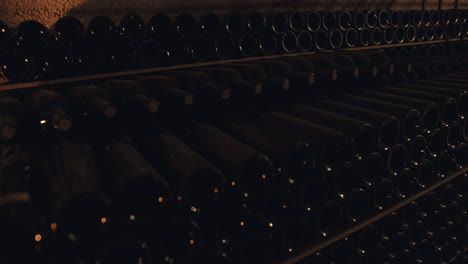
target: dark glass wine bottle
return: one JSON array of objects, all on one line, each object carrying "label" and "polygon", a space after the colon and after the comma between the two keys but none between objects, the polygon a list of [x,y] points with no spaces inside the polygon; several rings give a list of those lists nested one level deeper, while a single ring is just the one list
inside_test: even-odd
[{"label": "dark glass wine bottle", "polygon": [[286,14],[282,12],[275,12],[271,14],[270,14],[267,19],[267,30],[270,31],[274,32],[275,34],[282,35],[287,31],[289,26],[288,22],[288,18]]},{"label": "dark glass wine bottle", "polygon": [[200,31],[201,33],[211,37],[211,36],[215,36],[220,34],[221,32],[221,20],[216,14],[209,12],[202,15],[199,20],[199,25]]},{"label": "dark glass wine bottle", "polygon": [[239,13],[235,12],[231,12],[224,17],[224,22],[223,20],[224,28],[227,33],[233,36],[240,36],[244,30],[245,26],[244,21],[244,19]]},{"label": "dark glass wine bottle", "polygon": [[11,38],[12,33],[9,28],[7,24],[4,21],[0,20],[0,50],[3,50],[0,53],[1,55],[3,52],[3,51],[7,44],[9,39]]},{"label": "dark glass wine bottle", "polygon": [[195,18],[190,14],[180,14],[175,18],[174,23],[174,27],[177,34],[181,37],[185,39],[189,39],[195,35],[197,33],[198,29],[197,24],[198,26],[198,24]]},{"label": "dark glass wine bottle", "polygon": [[372,125],[365,121],[340,115],[315,108],[301,105],[295,105],[288,113],[307,121],[320,125],[334,129],[341,132],[348,137],[354,140],[357,154],[365,156],[377,150],[377,130]]},{"label": "dark glass wine bottle", "polygon": [[314,11],[312,11],[307,13],[305,22],[308,30],[311,32],[316,32],[320,29],[321,25],[321,21],[322,21],[321,17],[319,13]]},{"label": "dark glass wine bottle", "polygon": [[390,26],[386,26],[388,27],[384,28],[383,35],[383,40],[385,43],[386,44],[392,44],[394,41],[395,35],[394,28]]},{"label": "dark glass wine bottle", "polygon": [[27,53],[35,57],[40,56],[40,53],[47,43],[49,38],[49,32],[47,28],[39,22],[31,20],[28,20],[23,22],[17,27],[16,32],[16,45]]},{"label": "dark glass wine bottle", "polygon": [[161,13],[158,13],[151,18],[146,28],[146,38],[150,38],[150,39],[163,41],[174,34],[174,30],[172,22],[170,18],[170,17],[165,14]]},{"label": "dark glass wine bottle", "polygon": [[145,23],[142,18],[136,15],[131,14],[126,16],[121,20],[119,25],[118,28],[119,33],[125,36],[132,41],[141,41],[144,39],[146,30]]},{"label": "dark glass wine bottle", "polygon": [[180,85],[177,79],[165,76],[144,76],[136,78],[136,82],[137,81],[144,84],[147,89],[149,89],[150,93],[160,100],[161,104],[161,107],[166,107],[169,109],[173,109],[177,107],[185,107],[193,105],[194,103],[195,96],[191,93],[180,89],[179,86]]},{"label": "dark glass wine bottle", "polygon": [[[215,127],[193,123],[187,131],[183,137],[185,141],[207,158],[223,171],[229,172],[226,176],[231,185],[238,188],[243,199],[249,205],[252,210],[259,211],[264,210],[264,205],[265,201],[262,201],[268,186],[274,179],[274,168],[269,158],[265,156],[256,150],[232,137]],[[218,140],[211,140],[214,138]]]},{"label": "dark glass wine bottle", "polygon": [[3,96],[5,97],[0,97],[0,142],[5,143],[10,142],[14,139],[18,132],[17,131],[21,126],[21,122],[23,122],[25,111],[23,104],[15,98],[9,97]]},{"label": "dark glass wine bottle", "polygon": [[359,95],[367,98],[377,98],[382,99],[388,102],[404,105],[416,108],[422,113],[421,126],[425,131],[431,131],[437,127],[441,119],[441,113],[440,109],[437,104],[433,103],[432,101],[421,99],[415,98],[411,98],[404,95],[400,95],[396,93],[390,93],[384,90],[380,89],[377,91],[369,91],[367,90],[360,93]]},{"label": "dark glass wine bottle", "polygon": [[406,106],[399,104],[386,102],[386,101],[371,99],[369,98],[351,95],[345,95],[333,100],[334,101],[352,105],[358,105],[363,108],[370,109],[379,112],[390,114],[400,119],[401,125],[401,136],[406,140],[410,139],[420,133],[421,115],[419,111],[411,107]]},{"label": "dark glass wine bottle", "polygon": [[345,31],[346,30],[350,28],[352,24],[352,16],[350,12],[346,11],[341,11],[338,15],[338,24],[340,29]]},{"label": "dark glass wine bottle", "polygon": [[86,116],[91,115],[98,118],[104,118],[108,119],[116,117],[117,107],[113,103],[107,99],[109,96],[107,92],[101,87],[90,85],[88,86],[79,86],[71,88],[68,93],[71,102],[75,111],[78,111],[80,115]]},{"label": "dark glass wine bottle", "polygon": [[378,15],[376,11],[374,10],[369,10],[366,14],[366,23],[367,27],[371,29],[378,25]]},{"label": "dark glass wine bottle", "polygon": [[56,42],[61,46],[74,46],[78,44],[83,39],[84,35],[84,27],[82,23],[77,19],[73,17],[67,16],[63,17],[57,21],[54,27],[54,37]]},{"label": "dark glass wine bottle", "polygon": [[387,149],[397,143],[399,139],[400,133],[400,124],[397,118],[389,115],[353,105],[350,105],[326,99],[325,100],[321,100],[317,103],[311,105],[316,108],[357,119],[364,120],[370,123],[375,127],[378,128],[378,144],[380,149]]},{"label": "dark glass wine bottle", "polygon": [[247,14],[246,21],[247,31],[255,35],[262,35],[266,30],[266,26],[267,22],[265,17],[262,13],[258,12],[249,12],[251,13]]},{"label": "dark glass wine bottle", "polygon": [[33,110],[39,114],[39,120],[34,120],[39,123],[42,130],[53,129],[60,131],[65,132],[71,129],[72,125],[72,118],[70,114],[69,103],[68,99],[64,96],[50,90],[42,89],[37,91],[33,91],[29,96],[28,100],[27,100]]},{"label": "dark glass wine bottle", "polygon": [[353,27],[357,29],[357,30],[361,30],[361,29],[365,28],[366,24],[366,16],[364,12],[362,11],[354,11],[352,14],[353,18],[352,23]]}]

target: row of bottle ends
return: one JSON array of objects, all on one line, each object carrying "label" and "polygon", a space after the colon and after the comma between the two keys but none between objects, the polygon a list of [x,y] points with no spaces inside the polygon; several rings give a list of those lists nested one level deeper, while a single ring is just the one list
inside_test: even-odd
[{"label": "row of bottle ends", "polygon": [[[441,25],[460,23],[464,24],[468,16],[468,10],[464,9],[430,10],[384,10],[342,11],[300,11],[263,13],[255,11],[243,13],[234,11],[227,14],[222,17],[217,14],[210,12],[205,13],[197,18],[191,14],[184,13],[172,18],[164,13],[159,13],[153,16],[147,23],[138,15],[132,14],[122,18],[117,29],[122,34],[137,38],[152,37],[161,37],[173,33],[185,37],[190,37],[196,34],[214,35],[225,32],[237,37],[244,33],[251,33],[255,35],[261,35],[267,32],[272,32],[278,34],[283,34],[290,30],[297,33],[304,30],[315,32],[321,29],[328,31],[335,29],[346,30],[350,28],[362,29],[366,27],[371,29],[377,26],[384,28],[388,26],[397,27]],[[62,32],[64,31],[82,31],[84,27],[80,20],[74,21],[62,18],[55,24],[55,34],[57,38],[63,38],[73,32]],[[8,25],[0,20],[0,42],[9,29]],[[96,23],[102,22],[102,17],[98,16],[89,23],[88,33]],[[111,27],[115,27],[113,21]]]}]

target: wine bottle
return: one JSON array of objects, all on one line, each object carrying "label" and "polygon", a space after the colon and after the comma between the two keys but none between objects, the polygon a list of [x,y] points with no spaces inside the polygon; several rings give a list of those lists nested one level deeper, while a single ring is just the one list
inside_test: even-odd
[{"label": "wine bottle", "polygon": [[189,52],[191,55],[192,60],[196,62],[199,61],[207,61],[211,59],[213,54],[212,55],[213,50],[212,43],[208,38],[201,35],[196,35],[198,36],[192,36],[188,43]]},{"label": "wine bottle", "polygon": [[105,90],[97,86],[90,85],[88,86],[77,86],[70,89],[68,94],[69,94],[71,102],[74,108],[79,111],[81,115],[87,116],[89,114],[99,118],[105,118],[109,119],[115,117],[117,111],[117,107],[111,102],[107,100],[108,95]]},{"label": "wine bottle", "polygon": [[435,26],[435,31],[434,35],[436,40],[440,40],[444,38],[445,32],[445,27],[443,25],[439,24],[440,25]]},{"label": "wine bottle", "polygon": [[422,113],[421,127],[426,131],[430,132],[438,126],[441,119],[441,111],[437,104],[433,103],[432,101],[421,99],[413,98],[403,95],[399,95],[396,93],[391,93],[384,90],[372,91],[365,90],[359,95],[369,98],[376,98],[383,99],[388,102],[405,105],[418,109]]},{"label": "wine bottle", "polygon": [[150,90],[150,94],[152,94],[161,101],[161,107],[167,107],[168,109],[172,109],[176,107],[185,107],[193,105],[195,97],[192,93],[184,91],[179,88],[179,82],[175,79],[170,77],[164,76],[144,76],[136,78],[136,81],[144,84],[146,88]]},{"label": "wine bottle", "polygon": [[390,20],[390,26],[394,27],[395,28],[399,26],[401,22],[401,15],[399,11],[395,10],[391,10],[390,13],[390,17],[389,22]]},{"label": "wine bottle", "polygon": [[106,241],[108,232],[110,215],[110,201],[107,196],[101,194],[103,183],[97,165],[96,156],[90,145],[76,141],[64,140],[57,140],[52,142],[44,142],[40,161],[43,165],[44,176],[48,183],[47,188],[51,191],[45,195],[51,202],[49,206],[53,214],[52,230],[56,235],[54,246],[57,253],[55,257],[60,261],[67,261],[90,260],[100,244]]},{"label": "wine bottle", "polygon": [[359,52],[348,52],[340,51],[340,53],[345,55],[351,57],[355,64],[359,67],[361,73],[361,70],[364,75],[369,75],[369,71],[373,72],[372,73],[372,78],[377,77],[379,73],[386,74],[393,74],[394,69],[394,65],[389,62],[385,60],[385,57],[377,62],[371,59],[371,57],[365,53]]},{"label": "wine bottle", "polygon": [[257,54],[259,50],[259,46],[257,38],[254,35],[247,33],[245,34],[244,34],[238,39],[237,44],[237,49],[241,57],[249,57],[257,55]]},{"label": "wine bottle", "polygon": [[403,43],[405,40],[406,31],[404,27],[397,27],[395,31],[395,41],[398,43]]},{"label": "wine bottle", "polygon": [[243,31],[245,26],[243,17],[238,13],[236,12],[231,12],[224,17],[224,21],[223,22],[224,28],[228,34],[229,34],[236,37],[241,35]]},{"label": "wine bottle", "polygon": [[[34,260],[47,262],[47,251],[51,249],[48,247],[50,236],[46,218],[38,211],[27,192],[23,192],[21,186],[14,186],[14,182],[4,182],[5,191],[0,196],[0,209],[1,223],[0,232],[2,236],[0,240],[0,244],[5,250],[2,254],[2,261],[8,262],[27,263]],[[18,178],[26,176],[19,173],[13,169],[7,170],[3,176],[10,178],[16,177]],[[19,187],[17,190],[15,187]]]},{"label": "wine bottle", "polygon": [[375,27],[372,29],[371,38],[371,45],[380,45],[382,42],[384,38],[384,33],[381,29],[380,27]]},{"label": "wine bottle", "polygon": [[425,40],[426,36],[426,29],[427,31],[426,27],[422,26],[418,26],[420,27],[416,27],[415,41],[416,41],[420,42]]},{"label": "wine bottle", "polygon": [[72,45],[72,48],[79,43],[83,39],[84,35],[84,27],[82,23],[77,19],[73,17],[67,16],[61,18],[55,23],[53,35],[56,42],[61,46],[68,46]]},{"label": "wine bottle", "polygon": [[390,15],[389,11],[383,9],[379,11],[378,18],[378,23],[381,28],[384,28],[390,25]]},{"label": "wine bottle", "polygon": [[326,12],[322,14],[322,29],[326,31],[331,31],[335,29],[336,28],[337,20],[335,12],[331,11],[326,11]]},{"label": "wine bottle", "polygon": [[[269,158],[254,149],[223,132],[215,127],[193,123],[190,128],[190,132],[184,135],[185,140],[203,155],[215,164],[219,168],[223,171],[229,172],[226,176],[233,186],[237,186],[244,200],[248,202],[252,210],[260,211],[264,210],[264,202],[259,198],[264,196],[267,187],[273,180],[274,175],[273,172],[274,168]],[[212,138],[219,139],[213,142]]]},{"label": "wine bottle", "polygon": [[96,262],[104,264],[109,263],[113,263],[121,261],[127,262],[131,262],[136,260],[142,263],[148,262],[154,259],[148,246],[145,242],[138,239],[134,237],[123,237],[109,243],[101,246],[99,250],[98,256],[96,258]]},{"label": "wine bottle", "polygon": [[366,24],[366,16],[364,12],[362,11],[357,11],[353,12],[353,27],[357,29],[357,30],[361,30],[361,29],[365,28]]},{"label": "wine bottle", "polygon": [[371,38],[371,32],[368,28],[364,28],[359,31],[360,46],[366,47],[370,44]]},{"label": "wine bottle", "polygon": [[343,134],[335,130],[325,127],[297,118],[278,112],[270,112],[261,114],[258,121],[269,129],[285,135],[293,136],[306,142],[315,150],[319,150],[322,154],[320,158],[321,163],[331,166],[339,166],[341,162],[349,157],[351,150],[344,137]]},{"label": "wine bottle", "polygon": [[121,34],[125,36],[130,40],[135,42],[137,41],[141,41],[144,39],[146,30],[145,26],[145,22],[139,16],[131,14],[124,17],[120,22],[119,27],[118,25],[118,30]]},{"label": "wine bottle", "polygon": [[151,18],[146,28],[146,38],[163,41],[165,38],[169,37],[174,34],[174,31],[172,22],[170,18],[170,17],[165,14],[161,13],[158,13],[151,17]]},{"label": "wine bottle", "polygon": [[334,101],[351,105],[358,105],[363,108],[370,109],[378,112],[390,114],[396,117],[400,120],[401,124],[401,136],[407,140],[419,134],[421,122],[421,115],[419,111],[411,107],[406,106],[399,104],[386,102],[381,100],[377,100],[353,95],[345,95],[338,98],[332,100]]},{"label": "wine bottle", "polygon": [[[438,12],[439,11],[431,10],[433,11],[423,10],[422,12],[421,25],[423,26],[427,26],[431,24],[435,25],[438,23],[438,19],[436,19]],[[437,23],[434,24],[432,20],[432,18],[434,18],[434,22],[437,22]],[[436,12],[437,14],[435,14]]]},{"label": "wine bottle", "polygon": [[421,135],[419,135],[415,137],[409,142],[408,154],[409,152],[409,158],[410,164],[414,167],[418,167],[426,157],[427,155],[427,145],[425,137]]},{"label": "wine bottle", "polygon": [[344,39],[346,46],[352,48],[357,46],[359,42],[359,35],[357,30],[353,28],[350,28],[346,30],[344,34]]},{"label": "wine bottle", "polygon": [[305,21],[307,28],[310,32],[316,32],[320,29],[322,21],[321,17],[319,13],[314,11],[311,11],[307,13],[307,15]]},{"label": "wine bottle", "polygon": [[336,69],[338,75],[341,80],[353,81],[359,78],[359,68],[354,64],[353,60],[348,57],[340,55],[333,55],[335,54],[328,55],[314,54],[316,55],[307,56],[307,58],[316,65],[316,67],[332,69]]},{"label": "wine bottle", "polygon": [[9,28],[7,24],[4,21],[0,20],[0,50],[2,50],[2,53],[8,42],[8,41],[11,37],[12,33]]},{"label": "wine bottle", "polygon": [[434,39],[435,35],[435,27],[433,26],[430,26],[426,27],[425,39],[430,41]]},{"label": "wine bottle", "polygon": [[437,86],[436,87],[437,83],[433,83],[427,82],[428,85],[420,84],[414,84],[410,85],[404,84],[398,84],[397,87],[400,87],[417,91],[424,91],[436,94],[446,94],[451,96],[458,101],[458,110],[460,114],[465,115],[468,113],[467,110],[466,103],[467,105],[466,92],[462,90],[452,89],[450,84],[443,85],[449,88],[438,88],[441,86]]},{"label": "wine bottle", "polygon": [[25,50],[15,47],[15,43],[17,42],[10,38],[7,49],[11,51],[4,54],[0,54],[0,70],[3,76],[5,76],[8,81],[13,82],[23,82],[32,81],[38,79],[39,75],[41,71],[42,62],[26,52]]},{"label": "wine bottle", "polygon": [[[156,167],[160,169],[164,174],[171,187],[173,193],[187,202],[192,206],[201,210],[201,214],[205,215],[208,221],[215,216],[216,211],[220,204],[223,195],[226,180],[219,170],[197,152],[185,144],[179,139],[170,133],[162,131],[160,134],[155,136],[151,135],[142,139],[139,144],[143,150],[145,157]],[[181,163],[182,159],[185,163]]]},{"label": "wine bottle", "polygon": [[158,111],[160,102],[150,96],[148,90],[144,85],[140,83],[135,81],[121,80],[106,80],[103,85],[112,95],[113,100],[126,109],[123,111],[130,115],[140,115],[145,116],[146,114],[155,113]]},{"label": "wine bottle", "polygon": [[215,38],[213,46],[214,50],[214,55],[216,58],[223,59],[229,59],[233,58],[236,54],[236,47],[235,40],[228,34],[221,34],[221,35]]},{"label": "wine bottle", "polygon": [[270,32],[266,32],[263,36],[258,39],[259,49],[261,54],[264,55],[269,55],[276,54],[278,50],[278,38],[275,34]]},{"label": "wine bottle", "polygon": [[333,29],[329,34],[329,39],[330,47],[333,49],[337,49],[341,47],[343,43],[343,35],[341,31],[337,29]]},{"label": "wine bottle", "polygon": [[444,25],[445,25],[449,24],[452,20],[452,14],[447,10],[443,10],[440,16],[440,23]]},{"label": "wine bottle", "polygon": [[371,29],[377,26],[378,20],[378,15],[376,11],[374,10],[369,10],[366,14],[366,23],[367,27]]},{"label": "wine bottle", "polygon": [[[382,88],[378,88],[378,90],[384,93],[392,94],[407,97],[412,97],[416,99],[424,100],[428,101],[435,102],[440,106],[440,120],[443,122],[450,122],[454,121],[458,119],[458,105],[457,101],[453,98],[449,96],[445,96],[437,94],[426,92],[422,92],[418,91],[401,89],[387,86]],[[438,124],[434,122],[433,128]]]},{"label": "wine bottle", "polygon": [[329,45],[329,36],[327,32],[323,30],[318,30],[315,34],[315,48],[318,50],[323,50],[328,49]]},{"label": "wine bottle", "polygon": [[394,28],[390,26],[386,26],[383,33],[383,39],[386,45],[387,44],[392,44],[394,41],[395,35]]},{"label": "wine bottle", "polygon": [[247,31],[255,35],[262,35],[266,30],[266,26],[267,22],[265,17],[262,13],[258,12],[251,12],[247,15],[246,20]]},{"label": "wine bottle", "polygon": [[221,23],[220,19],[216,14],[209,12],[204,14],[200,17],[199,22],[200,32],[208,36],[215,36],[221,33]]},{"label": "wine bottle", "polygon": [[292,88],[301,91],[307,91],[308,87],[309,87],[315,83],[315,72],[310,68],[304,68],[300,69],[293,66],[294,62],[292,62],[287,59],[283,61],[279,60],[261,60],[250,62],[248,63],[261,66],[271,75],[289,79],[290,80]]},{"label": "wine bottle", "polygon": [[330,249],[332,251],[331,256],[333,263],[345,263],[349,261],[349,257],[354,255],[356,251],[355,246],[352,239],[346,237],[337,244]]},{"label": "wine bottle", "polygon": [[410,11],[402,11],[400,15],[401,26],[404,27],[405,27],[409,26],[412,20],[412,15]]},{"label": "wine bottle", "polygon": [[358,250],[357,257],[358,261],[362,261],[364,263],[384,263],[386,256],[386,248],[381,243],[379,237],[379,233],[376,227],[371,224],[364,229],[359,232],[356,237],[356,242]]},{"label": "wine bottle", "polygon": [[23,104],[15,98],[9,97],[3,96],[5,97],[0,97],[0,142],[4,143],[9,142],[14,139],[17,133],[17,129],[22,126],[19,124],[24,121],[21,119],[23,119],[25,111]]},{"label": "wine bottle", "polygon": [[198,27],[197,26],[198,24],[195,18],[190,14],[180,14],[175,18],[174,23],[174,27],[177,34],[181,37],[185,39],[189,39],[194,36],[197,32]]},{"label": "wine bottle", "polygon": [[280,41],[281,41],[279,46],[281,47],[281,52],[284,53],[290,53],[295,52],[298,47],[298,38],[296,34],[292,31],[287,31],[280,37]]},{"label": "wine bottle", "polygon": [[437,10],[431,10],[430,13],[430,19],[428,22],[426,17],[426,19],[424,19],[426,23],[425,22],[426,27],[428,24],[437,25],[440,23],[440,19],[441,15],[439,11]]},{"label": "wine bottle", "polygon": [[290,30],[294,31],[294,32],[298,33],[304,30],[305,28],[306,23],[305,22],[305,17],[303,13],[299,11],[294,11],[289,14],[288,22],[289,20],[289,26]]},{"label": "wine bottle", "polygon": [[87,32],[87,36],[93,41],[97,42],[101,44],[107,40],[111,40],[114,35],[115,31],[116,33],[115,25],[112,20],[106,17],[100,16],[96,16],[98,17],[93,18],[89,24],[88,27]]},{"label": "wine bottle", "polygon": [[232,69],[224,68],[210,68],[206,67],[204,68],[200,68],[199,71],[209,75],[214,81],[216,83],[220,85],[229,87],[232,91],[233,100],[238,100],[238,98],[252,98],[261,94],[263,89],[262,83],[255,81],[247,81],[242,79],[242,75],[238,72]]},{"label": "wine bottle", "polygon": [[[287,76],[283,77],[282,75],[272,75],[268,74],[266,70],[262,67],[258,65],[252,64],[245,64],[238,63],[226,65],[234,69],[242,74],[243,79],[250,81],[257,81],[262,83],[264,88],[263,91],[265,95],[273,98],[283,94],[290,90],[291,86],[290,77],[292,76]],[[296,81],[296,79],[293,80]]]},{"label": "wine bottle", "polygon": [[286,14],[282,12],[273,12],[275,13],[270,14],[267,19],[267,30],[274,32],[275,34],[282,35],[287,31],[289,26],[288,22],[288,18]]},{"label": "wine bottle", "polygon": [[345,31],[351,27],[352,18],[351,13],[350,13],[347,11],[341,11],[338,15],[338,24],[340,29],[344,31]]},{"label": "wine bottle", "polygon": [[412,11],[411,12],[411,25],[415,26],[419,26],[423,23],[422,22],[423,11],[418,10],[414,10]]},{"label": "wine bottle", "polygon": [[42,130],[46,130],[47,128],[65,132],[71,129],[72,123],[72,118],[70,114],[69,103],[68,99],[64,96],[55,92],[46,89],[42,89],[37,91],[32,92],[27,100],[30,105],[34,111],[38,112],[40,120],[34,121],[39,122]]},{"label": "wine bottle", "polygon": [[24,50],[28,54],[37,58],[41,55],[40,53],[43,49],[47,43],[49,38],[49,32],[47,28],[39,22],[32,20],[27,20],[18,25],[16,32],[16,37],[17,47]]},{"label": "wine bottle", "polygon": [[[180,88],[191,92],[195,94],[199,100],[203,100],[203,104],[209,104],[214,105],[219,102],[231,99],[231,89],[226,86],[215,84],[212,78],[206,73],[199,71],[172,71],[170,72],[166,72],[166,76],[177,79],[180,84],[179,86]],[[160,86],[164,86],[162,82]]]},{"label": "wine bottle", "polygon": [[368,122],[378,129],[378,143],[380,149],[387,149],[397,143],[399,138],[400,132],[400,124],[398,120],[394,117],[390,115],[359,107],[354,105],[350,105],[326,99],[324,100],[320,100],[319,102],[312,105],[315,108],[358,119],[367,121]]},{"label": "wine bottle", "polygon": [[[306,52],[311,50],[313,46],[313,42],[314,42],[312,34],[309,32],[304,30],[300,32],[299,33],[297,37],[298,41],[298,47],[301,52]],[[357,34],[356,32],[356,37],[353,38],[353,36],[349,36],[349,43],[355,43],[353,44],[354,46],[357,41]]]},{"label": "wine bottle", "polygon": [[406,42],[414,42],[416,39],[417,31],[415,26],[411,25],[406,29],[406,31],[405,38]]},{"label": "wine bottle", "polygon": [[356,151],[359,155],[366,156],[377,150],[377,130],[370,124],[365,121],[360,120],[343,116],[307,106],[295,105],[288,113],[307,121],[337,130],[355,141]]}]

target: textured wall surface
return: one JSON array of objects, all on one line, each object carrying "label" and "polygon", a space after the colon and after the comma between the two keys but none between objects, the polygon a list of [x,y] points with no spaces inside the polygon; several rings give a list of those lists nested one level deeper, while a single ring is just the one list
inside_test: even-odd
[{"label": "textured wall surface", "polygon": [[[13,27],[17,26],[21,22],[28,19],[36,19],[48,27],[52,27],[56,20],[65,15],[72,15],[78,17],[86,24],[93,17],[97,15],[107,15],[117,22],[126,14],[135,13],[147,20],[158,11],[163,11],[172,15],[183,12],[191,12],[197,15],[207,10],[211,10],[221,13],[234,8],[241,11],[254,8],[264,10],[278,9],[283,10],[298,8],[323,10],[324,9],[332,9],[336,10],[347,9],[387,8],[402,9],[421,9],[422,0],[379,0],[375,1],[357,0],[0,0],[0,18]],[[438,5],[438,0],[426,0],[426,9],[436,9]],[[442,0],[442,8],[453,8],[455,0]],[[468,7],[468,0],[459,0],[459,7]]]}]

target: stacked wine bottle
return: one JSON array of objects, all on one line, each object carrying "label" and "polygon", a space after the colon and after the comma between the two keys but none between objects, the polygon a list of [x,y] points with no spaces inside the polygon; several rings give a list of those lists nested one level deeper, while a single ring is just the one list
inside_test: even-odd
[{"label": "stacked wine bottle", "polygon": [[302,11],[267,13],[254,12],[240,13],[232,12],[221,18],[213,13],[206,13],[197,19],[190,14],[182,14],[172,19],[167,15],[162,13],[154,15],[147,24],[138,15],[127,15],[116,26],[110,18],[100,16],[96,17],[85,27],[78,19],[71,17],[62,17],[50,31],[38,21],[24,21],[15,29],[11,29],[4,23],[0,21],[0,70],[10,82],[21,82],[136,69],[152,67],[265,55],[302,52],[408,42],[417,42],[457,38],[466,36],[466,28],[467,11],[458,10],[427,10],[391,11],[385,10],[326,12]]},{"label": "stacked wine bottle", "polygon": [[[461,41],[356,51],[343,50],[229,62],[222,64],[143,74],[6,91],[0,93],[0,263],[272,263],[281,261],[304,263],[446,263],[467,261],[467,230],[468,99],[466,69],[468,64],[467,45]],[[83,44],[81,23],[68,17],[57,24],[54,37],[54,54],[74,52],[93,42],[95,54],[87,58],[93,67],[114,70],[127,63],[111,51],[109,44],[126,35],[138,40],[149,31],[159,36],[168,36],[159,31],[165,27],[177,41],[164,42],[165,37],[155,37],[143,42],[146,47],[166,47],[164,54],[174,54],[178,43],[197,43],[198,51],[205,50],[213,15],[203,16],[205,35],[196,35],[191,16],[185,15],[176,18],[176,32],[165,15],[152,18],[153,27],[147,31],[126,25],[142,25],[135,16],[126,17],[119,32],[141,32],[114,35],[110,20],[97,17],[88,28],[90,42]],[[286,45],[298,31],[296,18],[275,14],[266,19],[258,12],[247,17],[248,34],[243,27],[228,26],[228,30],[241,29],[239,36],[223,35],[244,44],[252,40]],[[40,60],[34,54],[49,54],[33,45],[24,48],[19,41],[18,49],[32,54],[19,69],[29,69]],[[331,22],[336,14],[329,12],[317,16],[328,31],[319,31],[314,35],[329,34],[333,44],[336,37]],[[371,219],[375,219],[365,227],[326,247],[311,250]],[[372,18],[381,18],[385,12],[368,12],[364,20],[372,24]],[[36,43],[48,42],[46,29],[42,28]],[[277,31],[284,22],[296,30]],[[60,31],[58,25],[73,26],[74,30]],[[27,29],[21,39],[32,43]],[[188,57],[166,56],[168,62]],[[283,36],[279,42],[266,40],[271,37]],[[151,58],[135,55],[135,60]],[[75,69],[75,62],[65,65]],[[20,58],[14,51],[11,58]]]}]

